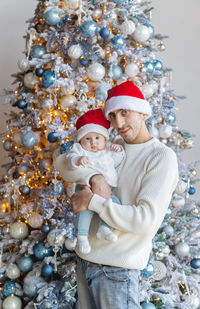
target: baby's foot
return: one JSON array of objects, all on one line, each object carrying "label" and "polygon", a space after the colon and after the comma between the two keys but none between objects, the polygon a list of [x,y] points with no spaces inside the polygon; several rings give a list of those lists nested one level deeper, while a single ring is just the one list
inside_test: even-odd
[{"label": "baby's foot", "polygon": [[105,226],[101,225],[98,230],[96,235],[97,237],[97,238],[101,239],[105,239],[113,242],[117,241],[118,237],[117,239],[117,235],[114,234],[111,229]]},{"label": "baby's foot", "polygon": [[88,254],[91,250],[91,247],[88,240],[88,237],[83,235],[78,235],[77,238],[79,251],[84,254]]},{"label": "baby's foot", "polygon": [[74,240],[72,240],[68,238],[65,240],[65,246],[68,250],[73,251],[75,249],[77,241],[77,238],[74,238]]}]

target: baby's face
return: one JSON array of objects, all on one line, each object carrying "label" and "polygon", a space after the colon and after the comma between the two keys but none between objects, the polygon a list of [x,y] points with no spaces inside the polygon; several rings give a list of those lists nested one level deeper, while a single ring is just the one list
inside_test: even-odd
[{"label": "baby's face", "polygon": [[92,132],[91,132],[87,134],[80,140],[81,147],[82,146],[85,150],[93,152],[97,152],[97,151],[105,149],[106,143],[106,138],[102,135],[98,133]]}]

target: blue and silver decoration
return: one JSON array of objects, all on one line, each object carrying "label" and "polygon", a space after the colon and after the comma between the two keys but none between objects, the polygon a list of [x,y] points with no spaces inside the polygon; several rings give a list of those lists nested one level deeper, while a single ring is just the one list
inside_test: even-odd
[{"label": "blue and silver decoration", "polygon": [[154,274],[155,270],[153,264],[149,262],[146,267],[142,270],[141,271],[142,276],[146,277],[150,277]]},{"label": "blue and silver decoration", "polygon": [[70,141],[66,143],[62,143],[60,147],[60,152],[61,154],[69,152],[72,147],[74,143],[73,141]]},{"label": "blue and silver decoration", "polygon": [[200,258],[196,258],[192,259],[190,263],[191,267],[195,269],[199,269],[200,267]]},{"label": "blue and silver decoration", "polygon": [[122,76],[122,70],[120,66],[116,65],[111,65],[108,70],[108,73],[110,77],[114,80],[117,80],[121,78]]},{"label": "blue and silver decoration", "polygon": [[170,111],[167,115],[165,119],[168,124],[174,124],[176,121],[176,116],[174,112]]},{"label": "blue and silver decoration", "polygon": [[190,187],[188,191],[189,194],[191,195],[195,194],[196,190],[195,187],[191,186]]},{"label": "blue and silver decoration", "polygon": [[97,27],[96,23],[92,21],[85,21],[81,26],[81,30],[83,37],[88,38],[90,38],[94,36],[95,35],[96,35],[98,27],[97,29]]},{"label": "blue and silver decoration", "polygon": [[18,108],[22,109],[22,110],[26,108],[27,106],[27,104],[25,100],[23,99],[19,100],[18,100],[16,104]]},{"label": "blue and silver decoration", "polygon": [[57,137],[56,132],[50,132],[48,135],[48,141],[52,143],[54,143],[58,141],[58,135]]},{"label": "blue and silver decoration", "polygon": [[33,248],[34,256],[35,256],[37,260],[43,260],[44,258],[52,255],[52,248],[50,247],[46,247],[44,243],[39,242],[39,243],[36,244]]},{"label": "blue and silver decoration", "polygon": [[14,281],[8,281],[4,283],[3,288],[3,295],[6,297],[10,295],[15,293],[16,289],[16,285]]},{"label": "blue and silver decoration", "polygon": [[63,183],[61,182],[56,183],[58,184],[52,184],[52,188],[53,190],[56,194],[58,196],[62,195],[64,191],[65,187]]},{"label": "blue and silver decoration", "polygon": [[99,33],[102,38],[109,38],[110,36],[110,30],[106,27],[104,27],[100,29]]},{"label": "blue and silver decoration", "polygon": [[31,53],[31,57],[34,58],[42,58],[45,53],[46,55],[46,50],[41,46],[39,45],[37,45],[33,47]]},{"label": "blue and silver decoration", "polygon": [[51,229],[49,225],[47,224],[45,224],[43,225],[41,231],[42,229],[42,232],[46,234],[49,233],[50,229]]},{"label": "blue and silver decoration", "polygon": [[111,43],[114,48],[115,49],[117,50],[122,48],[123,47],[125,42],[122,36],[118,35],[117,35],[113,37],[110,42],[111,42]]},{"label": "blue and silver decoration", "polygon": [[57,25],[61,20],[61,16],[60,11],[56,8],[50,8],[52,9],[48,9],[44,14],[44,18],[47,23],[52,26]]},{"label": "blue and silver decoration", "polygon": [[31,257],[29,256],[23,256],[25,257],[21,257],[17,262],[18,268],[19,266],[20,271],[24,272],[28,272],[28,271],[32,270],[33,265],[33,261]]},{"label": "blue and silver decoration", "polygon": [[156,59],[153,63],[154,70],[157,71],[162,71],[163,67],[163,65],[161,61],[157,60]]},{"label": "blue and silver decoration", "polygon": [[154,27],[150,24],[144,24],[144,26],[148,27],[150,35],[151,35],[151,38],[154,34]]},{"label": "blue and silver decoration", "polygon": [[89,62],[90,61],[84,58],[80,58],[80,64],[83,66],[87,66]]},{"label": "blue and silver decoration", "polygon": [[172,215],[172,210],[171,206],[169,206],[165,215],[164,219],[167,219],[171,217]]},{"label": "blue and silver decoration", "polygon": [[41,68],[37,68],[35,71],[36,76],[41,77],[43,75],[44,71],[44,69],[40,67]]},{"label": "blue and silver decoration", "polygon": [[23,144],[25,148],[32,149],[39,143],[39,139],[38,135],[34,132],[32,131],[28,131],[30,132],[24,132],[23,135],[22,140],[22,144]]},{"label": "blue and silver decoration", "polygon": [[144,63],[143,62],[142,72],[146,73],[147,74],[152,74],[154,71],[154,66],[152,62],[148,61]]},{"label": "blue and silver decoration", "polygon": [[155,305],[153,303],[147,302],[149,303],[143,303],[141,307],[143,308],[141,309],[156,309]]},{"label": "blue and silver decoration", "polygon": [[30,194],[30,190],[31,191],[29,187],[26,185],[24,185],[19,188],[21,195],[25,196]]},{"label": "blue and silver decoration", "polygon": [[53,85],[55,81],[56,77],[55,76],[55,72],[50,70],[47,70],[43,73],[42,78],[42,83],[44,86],[45,87],[49,87]]},{"label": "blue and silver decoration", "polygon": [[41,271],[41,275],[45,277],[47,277],[51,276],[54,270],[53,266],[49,264],[44,264],[42,267]]}]

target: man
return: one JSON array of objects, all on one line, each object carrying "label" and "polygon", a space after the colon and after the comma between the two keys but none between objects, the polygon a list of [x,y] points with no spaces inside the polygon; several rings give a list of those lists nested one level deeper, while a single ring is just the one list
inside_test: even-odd
[{"label": "man", "polygon": [[140,308],[139,299],[139,271],[147,265],[152,245],[152,240],[163,220],[178,180],[178,167],[175,153],[156,139],[151,137],[144,122],[151,114],[150,106],[140,91],[131,81],[127,81],[109,90],[107,100],[104,108],[105,114],[124,141],[126,156],[118,171],[118,183],[117,196],[121,201],[122,205],[115,204],[110,198],[111,190],[101,175],[93,175],[88,172],[88,177],[84,181],[92,186],[92,191],[88,188],[74,194],[71,199],[74,213],[89,209],[97,213],[96,220],[98,220],[98,216],[108,224],[113,227],[118,239],[115,243],[95,238],[97,226],[94,221],[93,227],[90,231],[90,242],[92,249],[90,253],[85,255],[76,250],[78,257],[77,276],[79,300],[81,309],[136,309]]}]

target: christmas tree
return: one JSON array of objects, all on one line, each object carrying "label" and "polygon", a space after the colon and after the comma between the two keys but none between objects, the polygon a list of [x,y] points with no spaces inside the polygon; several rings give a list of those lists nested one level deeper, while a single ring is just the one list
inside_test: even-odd
[{"label": "christmas tree", "polygon": [[[179,164],[180,179],[164,220],[154,240],[152,253],[148,264],[141,274],[141,289],[140,296],[142,308],[177,308],[198,309],[200,302],[199,298],[200,290],[199,280],[200,259],[198,254],[200,233],[199,214],[200,202],[191,197],[195,192],[195,184],[198,180],[196,176],[196,162],[185,164],[181,159],[182,150],[192,147],[192,134],[177,127],[174,108],[182,97],[176,95],[170,87],[171,71],[157,57],[156,52],[165,50],[164,40],[165,36],[155,33],[151,20],[152,5],[151,1],[131,0],[39,0],[34,16],[27,24],[25,56],[18,64],[20,71],[13,76],[17,85],[13,92],[9,94],[4,103],[12,106],[16,109],[10,113],[4,138],[3,145],[11,160],[7,167],[6,176],[1,180],[0,203],[0,264],[1,304],[3,309],[37,308],[41,309],[50,308],[57,309],[74,307],[77,300],[75,270],[75,255],[68,244],[75,240],[75,232],[74,217],[68,197],[71,185],[63,180],[53,166],[57,155],[68,152],[75,139],[74,125],[78,117],[88,110],[103,106],[109,88],[129,79],[140,88],[152,107],[153,115],[147,122],[150,133],[176,152]],[[111,137],[116,136],[113,130]]]}]

